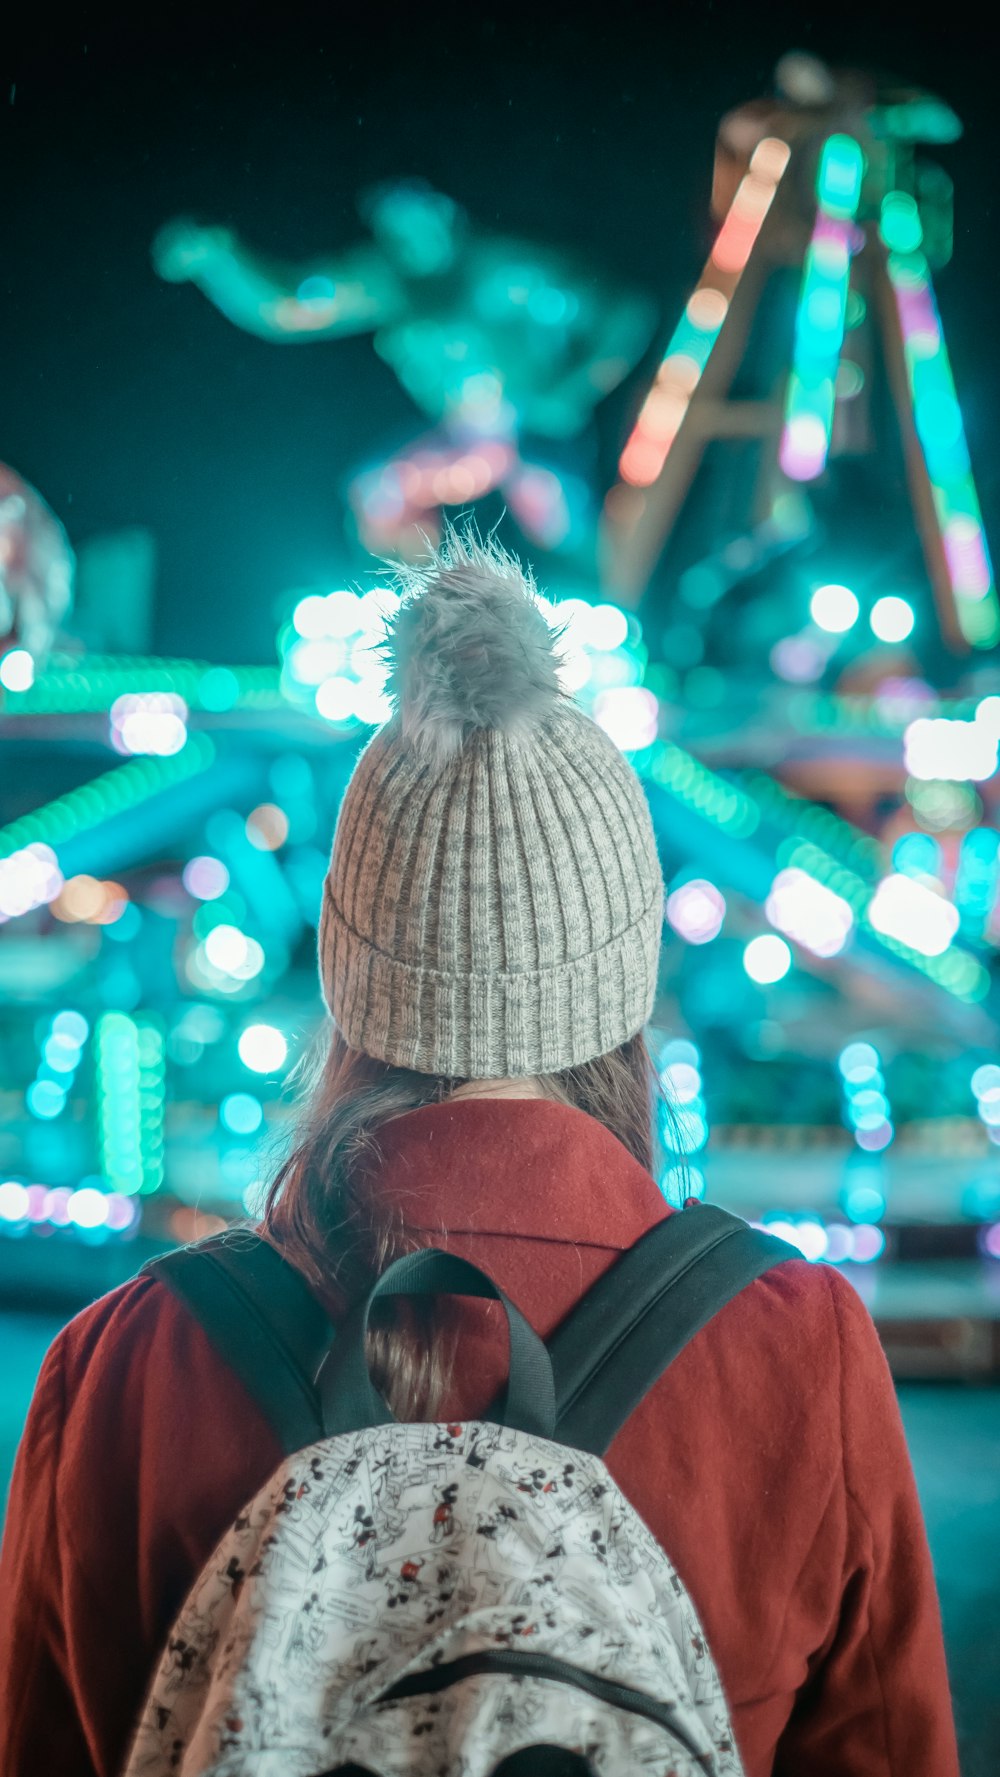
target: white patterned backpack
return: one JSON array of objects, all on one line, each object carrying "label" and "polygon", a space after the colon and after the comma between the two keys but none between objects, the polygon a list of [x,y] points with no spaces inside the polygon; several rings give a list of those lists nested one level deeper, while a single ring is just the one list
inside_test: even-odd
[{"label": "white patterned backpack", "polygon": [[[723,1689],[689,1597],[668,1558],[611,1479],[600,1454],[683,1344],[739,1289],[796,1250],[717,1209],[698,1206],[659,1223],[591,1289],[546,1346],[487,1275],[452,1254],[422,1249],[392,1264],[335,1334],[298,1272],[251,1231],[231,1232],[160,1258],[147,1267],[183,1299],[260,1405],[288,1454],[279,1469],[236,1518],[197,1579],[170,1633],[141,1715],[123,1777],[531,1777],[741,1777]],[[495,1418],[459,1423],[396,1423],[368,1375],[364,1340],[372,1303],[388,1294],[453,1293],[500,1299],[511,1335],[509,1381]]]}]

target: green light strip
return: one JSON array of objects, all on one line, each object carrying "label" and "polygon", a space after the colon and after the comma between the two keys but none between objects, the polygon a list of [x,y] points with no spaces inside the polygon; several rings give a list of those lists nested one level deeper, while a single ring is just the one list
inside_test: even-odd
[{"label": "green light strip", "polygon": [[862,921],[865,929],[884,948],[908,963],[956,998],[966,1003],[977,1003],[985,997],[990,988],[990,975],[986,968],[966,950],[950,949],[937,957],[929,957],[898,940],[873,928],[866,915]]},{"label": "green light strip", "polygon": [[4,857],[32,843],[44,843],[54,848],[115,815],[135,807],[155,794],[206,770],[216,758],[215,745],[205,734],[191,735],[182,751],[168,757],[141,757],[123,764],[0,829],[0,857]]},{"label": "green light strip", "polygon": [[164,1180],[164,1122],[166,1087],[165,1043],[162,1029],[150,1017],[137,1020],[138,1039],[140,1122],[139,1132],[142,1182],[142,1194],[152,1194],[161,1188]]},{"label": "green light strip", "polygon": [[22,692],[3,692],[0,703],[5,716],[106,712],[119,695],[156,692],[172,693],[183,698],[190,710],[212,714],[241,709],[255,710],[285,708],[288,702],[281,689],[280,669],[276,666],[218,666],[182,659],[88,655],[84,664],[69,656],[55,655],[31,687]]},{"label": "green light strip", "polygon": [[153,1193],[163,1185],[164,1170],[165,1045],[162,1030],[150,1015],[137,1019],[117,1011],[104,1014],[98,1021],[95,1037],[96,1059],[98,1140],[103,1174],[112,1189],[129,1195]]},{"label": "green light strip", "polygon": [[760,821],[760,810],[748,795],[719,776],[672,742],[661,740],[633,760],[640,775],[669,791],[721,830],[735,837],[746,837],[755,831]]},{"label": "green light strip", "polygon": [[776,861],[779,869],[798,868],[845,901],[858,921],[862,918],[872,898],[872,889],[864,879],[848,868],[812,841],[794,836],[783,841],[777,850]]},{"label": "green light strip", "polygon": [[899,190],[887,193],[881,207],[880,233],[887,252],[886,267],[896,306],[913,410],[913,417],[930,484],[958,624],[964,639],[977,648],[992,648],[1000,639],[1000,606],[951,365],[927,259],[923,252],[923,230],[918,206],[912,194]]},{"label": "green light strip", "polygon": [[883,868],[883,852],[879,843],[834,813],[789,792],[775,779],[763,773],[744,774],[744,782],[770,820],[783,827],[789,835],[788,844],[797,844],[801,841],[812,842],[832,854],[832,858],[847,869],[865,872],[872,878],[879,876]]}]

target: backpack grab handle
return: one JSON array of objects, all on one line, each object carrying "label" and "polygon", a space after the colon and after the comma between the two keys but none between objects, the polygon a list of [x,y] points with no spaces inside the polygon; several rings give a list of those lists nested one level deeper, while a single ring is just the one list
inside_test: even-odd
[{"label": "backpack grab handle", "polygon": [[402,1255],[379,1276],[365,1298],[357,1303],[342,1326],[316,1378],[325,1436],[340,1435],[379,1424],[394,1423],[394,1416],[372,1382],[367,1363],[366,1340],[370,1311],[374,1301],[396,1295],[454,1294],[498,1300],[504,1309],[509,1333],[509,1377],[499,1421],[511,1428],[550,1438],[555,1426],[555,1395],[551,1363],[546,1346],[514,1304],[491,1278],[468,1260],[432,1247]]}]

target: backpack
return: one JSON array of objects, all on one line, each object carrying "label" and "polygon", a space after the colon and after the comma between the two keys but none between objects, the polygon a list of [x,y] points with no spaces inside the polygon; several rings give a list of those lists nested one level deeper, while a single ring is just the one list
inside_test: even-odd
[{"label": "backpack", "polygon": [[[335,1334],[300,1274],[253,1231],[234,1229],[146,1265],[186,1303],[270,1420],[287,1458],[226,1531],[179,1612],[145,1702],[123,1777],[600,1777],[646,1772],[661,1777],[742,1777],[723,1688],[684,1583],[600,1460],[614,1436],[678,1351],[740,1288],[798,1251],[719,1209],[696,1205],[656,1225],[595,1284],[545,1345],[501,1290],[472,1263],[432,1248],[412,1252],[389,1266]],[[364,1351],[371,1304],[391,1294],[454,1293],[497,1299],[506,1313],[510,1343],[509,1380],[497,1409],[478,1422],[397,1423],[371,1381]]]}]

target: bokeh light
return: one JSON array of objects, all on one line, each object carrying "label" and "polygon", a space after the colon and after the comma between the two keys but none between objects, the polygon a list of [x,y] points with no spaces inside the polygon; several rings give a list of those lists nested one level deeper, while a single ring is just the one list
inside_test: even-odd
[{"label": "bokeh light", "polygon": [[217,899],[225,893],[230,884],[230,876],[226,865],[218,858],[207,855],[200,855],[190,859],[182,871],[182,881],[185,888],[192,897],[207,902]]},{"label": "bokeh light", "polygon": [[814,623],[823,630],[832,634],[842,634],[850,630],[857,621],[860,611],[860,606],[856,594],[848,587],[835,583],[827,583],[815,589],[810,600],[810,614]]},{"label": "bokeh light", "polygon": [[765,903],[765,911],[770,923],[821,958],[833,957],[843,950],[853,931],[854,919],[851,907],[843,898],[799,868],[790,867],[778,872]]},{"label": "bokeh light", "polygon": [[0,660],[0,684],[5,689],[12,692],[22,692],[31,688],[35,678],[35,663],[31,654],[24,648],[14,648],[5,653]]},{"label": "bokeh light", "polygon": [[624,752],[641,751],[656,740],[659,727],[659,703],[653,692],[643,687],[635,686],[602,691],[594,702],[594,718],[619,748]]},{"label": "bokeh light", "polygon": [[185,747],[188,737],[187,706],[183,698],[168,692],[125,693],[112,703],[110,712],[111,742],[116,751],[124,754],[169,756],[178,753]]},{"label": "bokeh light", "polygon": [[250,1093],[238,1092],[226,1096],[220,1104],[220,1120],[224,1127],[232,1133],[243,1135],[251,1135],[261,1128],[264,1116],[263,1108],[259,1100]]},{"label": "bokeh light", "polygon": [[239,1056],[246,1067],[255,1073],[268,1074],[279,1072],[286,1062],[288,1051],[287,1039],[279,1029],[267,1023],[254,1023],[245,1028],[239,1037],[238,1048]]},{"label": "bokeh light", "polygon": [[867,911],[868,921],[876,931],[906,944],[927,957],[939,956],[949,947],[959,928],[959,914],[953,904],[919,881],[898,872],[881,879]]},{"label": "bokeh light", "polygon": [[289,833],[289,820],[284,810],[274,803],[263,803],[254,808],[247,818],[245,830],[248,841],[257,849],[263,851],[277,851],[285,844]]},{"label": "bokeh light", "polygon": [[770,985],[779,981],[789,972],[792,962],[792,953],[787,943],[781,938],[768,934],[762,934],[749,941],[743,952],[743,966],[748,976],[759,985]]},{"label": "bokeh light", "polygon": [[673,928],[686,942],[697,945],[708,943],[718,936],[722,928],[726,913],[726,902],[720,890],[708,880],[698,878],[681,884],[668,895],[666,902],[666,917]]},{"label": "bokeh light", "polygon": [[897,644],[907,639],[914,629],[915,619],[912,606],[904,598],[893,595],[886,595],[876,600],[870,612],[870,626],[876,637],[887,644]]}]

